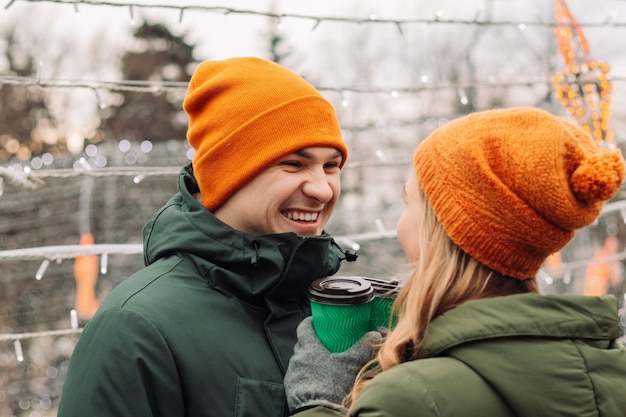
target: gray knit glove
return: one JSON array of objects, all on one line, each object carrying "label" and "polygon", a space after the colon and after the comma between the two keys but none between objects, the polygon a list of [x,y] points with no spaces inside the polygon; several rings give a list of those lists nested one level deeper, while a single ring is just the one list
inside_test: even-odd
[{"label": "gray knit glove", "polygon": [[304,407],[320,405],[342,411],[346,411],[341,404],[343,399],[351,390],[358,372],[376,353],[372,345],[380,343],[383,337],[379,331],[371,331],[367,333],[356,343],[346,351],[337,353],[330,353],[318,338],[313,327],[311,317],[306,317],[297,328],[298,339],[284,379],[285,390],[290,411],[293,412]]}]

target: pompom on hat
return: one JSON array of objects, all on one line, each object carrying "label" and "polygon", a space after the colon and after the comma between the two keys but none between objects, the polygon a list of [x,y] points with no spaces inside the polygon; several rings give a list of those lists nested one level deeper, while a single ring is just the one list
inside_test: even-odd
[{"label": "pompom on hat", "polygon": [[248,57],[204,62],[200,64],[190,81],[183,107],[189,118],[187,139],[196,152],[192,164],[205,207],[211,211],[219,207],[234,193],[275,160],[306,147],[332,147],[338,149],[343,155],[341,166],[345,164],[348,154],[334,108],[312,85],[299,76],[276,63],[258,58]]},{"label": "pompom on hat", "polygon": [[419,145],[414,155],[415,170],[422,189],[435,214],[452,241],[476,260],[501,273],[522,280],[534,277],[548,256],[560,250],[574,237],[576,230],[592,223],[598,217],[605,202],[614,196],[621,186],[624,176],[624,161],[619,150],[611,150],[598,146],[591,137],[579,127],[539,109],[521,107],[478,112],[459,118],[436,130]]}]

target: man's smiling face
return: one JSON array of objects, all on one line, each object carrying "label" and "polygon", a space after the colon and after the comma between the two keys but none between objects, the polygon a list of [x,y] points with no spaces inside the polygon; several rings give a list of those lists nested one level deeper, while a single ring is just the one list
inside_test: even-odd
[{"label": "man's smiling face", "polygon": [[331,215],[341,191],[340,179],[342,155],[338,150],[328,147],[308,147],[287,155],[275,161],[237,191],[221,206],[214,211],[216,217],[233,228],[242,232],[256,234],[292,232],[302,237],[320,235]]}]

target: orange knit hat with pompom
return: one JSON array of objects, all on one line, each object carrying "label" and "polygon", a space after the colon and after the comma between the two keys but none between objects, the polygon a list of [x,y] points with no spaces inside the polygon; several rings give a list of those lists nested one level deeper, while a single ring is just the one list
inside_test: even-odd
[{"label": "orange knit hat with pompom", "polygon": [[192,164],[205,207],[211,211],[219,207],[234,193],[275,160],[306,147],[334,147],[344,155],[341,165],[345,164],[348,154],[334,108],[314,87],[302,78],[276,63],[257,58],[232,58],[227,60],[202,62],[192,77],[183,106],[189,118],[187,139],[196,152]]},{"label": "orange knit hat with pompom", "polygon": [[416,174],[427,199],[451,240],[476,260],[505,275],[521,279],[533,278],[548,256],[558,251],[574,237],[576,230],[592,223],[599,215],[604,203],[616,194],[624,178],[624,161],[619,150],[610,150],[597,146],[591,137],[579,127],[539,109],[520,107],[479,112],[457,119],[436,130],[418,146],[414,156]]}]

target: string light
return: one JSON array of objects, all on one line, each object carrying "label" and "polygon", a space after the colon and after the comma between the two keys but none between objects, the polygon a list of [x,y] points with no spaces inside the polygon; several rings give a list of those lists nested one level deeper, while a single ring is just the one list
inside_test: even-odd
[{"label": "string light", "polygon": [[344,107],[348,107],[349,105],[349,101],[345,93],[345,91],[341,91],[340,93],[341,99],[341,105]]},{"label": "string light", "polygon": [[73,308],[70,312],[70,321],[71,329],[77,329],[78,327],[78,315],[76,310],[74,309]]},{"label": "string light", "polygon": [[24,361],[24,357],[22,348],[20,340],[14,340],[14,348],[16,353],[16,357],[18,362],[22,362]]},{"label": "string light", "polygon": [[141,244],[95,244],[90,246],[76,245],[60,245],[44,246],[32,248],[26,248],[0,251],[0,261],[27,261],[41,259],[43,258],[47,269],[51,260],[60,261],[70,259],[74,259],[79,256],[110,254],[130,255],[143,254],[143,248]]},{"label": "string light", "polygon": [[83,328],[78,327],[78,322],[72,321],[71,328],[69,329],[54,330],[38,332],[11,334],[0,334],[0,341],[9,340],[13,340],[14,349],[16,356],[16,360],[19,362],[23,362],[25,358],[20,340],[39,338],[40,337],[51,337],[67,335],[78,334],[82,332]]},{"label": "string light", "polygon": [[[98,91],[100,89],[116,92],[125,92],[146,93],[158,95],[165,92],[187,92],[188,82],[148,81],[125,80],[117,81],[86,81],[53,79],[39,80],[35,77],[20,77],[0,75],[0,84],[30,86],[36,86],[44,88],[58,88],[89,89],[93,90],[98,102],[98,106],[102,109],[108,107],[102,99]],[[536,80],[526,80],[506,82],[497,82],[496,76],[490,75],[485,82],[460,83],[439,85],[427,85],[429,81],[429,76],[424,74],[420,76],[421,86],[407,86],[386,88],[378,87],[355,87],[351,86],[335,87],[320,85],[315,86],[319,91],[333,93],[341,95],[347,92],[358,94],[382,94],[396,97],[400,94],[419,94],[425,92],[480,88],[509,88],[543,86],[549,87],[554,84],[555,78]],[[626,76],[603,79],[602,88],[610,89],[612,83],[621,82],[626,82]],[[580,78],[576,78],[566,82],[570,89],[589,84],[587,80]],[[600,67],[599,63],[592,64],[590,68]]]},{"label": "string light", "polygon": [[111,81],[92,81],[72,80],[54,79],[42,80],[35,77],[22,77],[6,75],[0,75],[0,84],[12,85],[35,86],[50,88],[83,88],[96,90],[96,95],[98,95],[97,89],[104,89],[109,91],[124,92],[147,92],[157,94],[164,92],[175,92],[186,91],[188,84],[187,82],[156,81],[137,81],[133,80]]},{"label": "string light", "polygon": [[465,92],[465,89],[462,89],[462,88],[457,91],[460,103],[465,106],[466,105],[469,103],[469,100]]},{"label": "string light", "polygon": [[[10,167],[0,167],[0,180],[6,177],[15,185],[19,186],[26,189],[34,190],[46,185],[44,178],[71,178],[84,176],[91,177],[113,177],[122,176],[133,177],[133,183],[138,184],[147,177],[162,176],[174,176],[180,174],[180,167],[139,167],[129,168],[125,167],[105,168],[93,168],[85,169],[86,160],[82,159],[85,162],[77,161],[77,165],[80,169],[48,169],[27,172],[26,167],[22,169],[17,165]],[[370,167],[403,167],[411,164],[411,160],[399,160],[387,162],[383,162],[379,161],[362,161],[348,162],[345,168]],[[372,125],[348,128],[348,130],[366,130],[372,128]],[[418,122],[411,121],[406,123],[414,124]],[[380,160],[380,155],[378,151],[376,154]],[[1,180],[0,184],[4,184]]]},{"label": "string light", "polygon": [[[47,269],[52,259],[58,262],[64,260],[75,259],[81,257],[116,254],[121,255],[139,255],[143,253],[143,244],[94,244],[92,245],[56,245],[0,251],[0,262],[7,261],[31,261],[43,258],[43,263]],[[339,243],[344,243],[349,246],[354,242],[381,240],[395,236],[395,230],[379,230],[376,232],[369,232],[357,234],[340,236],[335,236],[333,239]]]},{"label": "string light", "polygon": [[0,167],[0,178],[7,178],[10,183],[20,186],[26,189],[35,189],[39,188],[44,185],[45,185],[45,181],[42,180],[36,175],[31,171],[27,171],[23,168],[18,165],[15,165],[7,167]]},{"label": "string light", "polygon": [[104,275],[105,274],[107,274],[108,270],[108,255],[109,254],[105,253],[100,257],[100,273]]},{"label": "string light", "polygon": [[102,99],[97,89],[94,88],[93,90],[95,94],[98,105],[98,108],[102,110],[106,109],[107,105],[106,104]]},{"label": "string light", "polygon": [[36,273],[35,278],[38,281],[42,279],[50,264],[50,260],[48,259],[44,259]]},{"label": "string light", "polygon": [[544,281],[547,285],[551,285],[554,283],[554,279],[543,269],[540,269],[537,274],[537,278],[538,278]]},{"label": "string light", "polygon": [[[18,342],[21,340],[43,337],[58,336],[76,334],[83,332],[81,327],[74,329],[72,328],[68,329],[52,330],[37,332],[22,333],[10,334],[0,334],[0,342],[3,341],[13,340],[15,345],[19,344],[19,348],[21,351],[21,344],[14,342]],[[16,347],[16,354],[18,350]]]},{"label": "string light", "polygon": [[40,84],[44,65],[43,61],[39,61],[37,68],[36,76],[37,84]]},{"label": "string light", "polygon": [[[132,177],[141,176],[145,177],[178,175],[180,172],[180,167],[146,167],[126,168],[122,167],[93,169],[87,170],[83,169],[79,170],[73,169],[48,169],[37,171],[33,171],[28,174],[12,169],[3,169],[0,166],[0,175],[8,173],[9,176],[16,179],[16,184],[29,189],[35,189],[46,184],[41,178],[70,178],[82,176],[97,177],[131,176]],[[79,166],[84,167],[79,161]]]},{"label": "string light", "polygon": [[396,22],[396,27],[398,31],[401,36],[404,36],[404,32],[402,27],[402,23],[400,22]]},{"label": "string light", "polygon": [[131,4],[129,4],[130,23],[130,26],[135,26],[136,24],[134,14],[133,5]]},{"label": "string light", "polygon": [[[133,8],[147,8],[160,9],[200,11],[218,13],[226,15],[235,14],[261,16],[272,18],[278,17],[314,21],[313,29],[322,21],[341,23],[362,24],[366,23],[373,24],[392,24],[397,27],[412,24],[439,24],[485,26],[493,26],[534,27],[553,27],[560,24],[554,22],[534,21],[492,20],[479,20],[480,9],[472,19],[443,19],[444,12],[440,9],[435,12],[434,18],[392,19],[385,19],[373,14],[366,18],[359,18],[328,16],[319,16],[283,13],[279,15],[275,13],[233,8],[225,6],[182,5],[162,4],[148,4],[129,2],[117,2],[90,0],[19,0],[28,3],[81,4],[91,6],[124,7]],[[610,22],[606,21],[580,23],[580,27],[605,27],[609,26],[620,27],[626,27],[626,22]],[[10,0],[5,9],[11,6],[17,0]],[[377,16],[373,20],[371,16]]]},{"label": "string light", "polygon": [[566,271],[564,276],[563,277],[563,283],[567,285],[571,283],[572,275],[572,270],[570,269]]},{"label": "string light", "polygon": [[626,250],[615,254],[601,257],[579,260],[571,262],[563,262],[557,265],[544,267],[544,272],[554,276],[559,276],[563,275],[563,280],[570,274],[569,278],[571,281],[571,272],[577,269],[586,268],[590,264],[605,263],[621,261],[626,259]]}]

